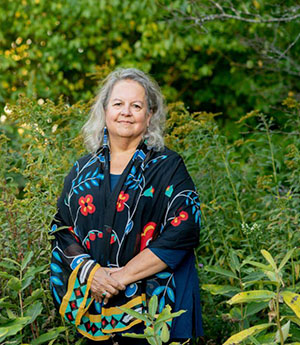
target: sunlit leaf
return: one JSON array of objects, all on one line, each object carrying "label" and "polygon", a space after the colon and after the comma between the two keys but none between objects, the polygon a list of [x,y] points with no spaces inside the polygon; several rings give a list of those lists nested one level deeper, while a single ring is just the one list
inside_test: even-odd
[{"label": "sunlit leaf", "polygon": [[239,293],[231,298],[229,301],[227,301],[228,304],[243,303],[253,302],[268,301],[277,296],[274,292],[267,290],[253,290],[251,291],[243,292]]},{"label": "sunlit leaf", "polygon": [[269,252],[265,250],[261,250],[261,252],[262,254],[272,267],[276,272],[277,270],[277,266],[273,258]]},{"label": "sunlit leaf", "polygon": [[269,323],[271,324],[263,324],[254,326],[240,332],[230,337],[223,345],[236,345],[240,343],[244,340],[248,338],[250,336],[252,336],[268,328],[275,324]]},{"label": "sunlit leaf", "polygon": [[292,309],[299,319],[300,317],[300,295],[292,292],[290,291],[282,291],[281,294],[283,298],[285,303]]}]

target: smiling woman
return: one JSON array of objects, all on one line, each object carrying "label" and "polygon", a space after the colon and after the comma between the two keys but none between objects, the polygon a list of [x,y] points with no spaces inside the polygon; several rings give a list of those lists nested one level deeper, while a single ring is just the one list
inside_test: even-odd
[{"label": "smiling woman", "polygon": [[[162,96],[158,85],[141,71],[134,69],[120,69],[111,73],[104,82],[93,107],[89,119],[83,129],[87,146],[91,153],[78,160],[65,180],[64,189],[58,201],[58,211],[53,221],[51,234],[55,236],[52,245],[52,267],[60,267],[51,271],[51,289],[55,303],[61,315],[76,325],[78,332],[88,338],[90,343],[112,344],[117,340],[119,344],[128,344],[120,335],[125,331],[143,332],[144,324],[121,311],[118,307],[126,307],[140,313],[146,312],[150,296],[157,295],[159,300],[158,313],[168,304],[176,311],[183,309],[187,312],[170,323],[171,339],[186,339],[202,334],[199,292],[193,249],[198,243],[200,219],[200,205],[194,185],[180,156],[163,145],[163,127],[165,116]],[[144,343],[140,338],[129,343],[140,345]]]}]

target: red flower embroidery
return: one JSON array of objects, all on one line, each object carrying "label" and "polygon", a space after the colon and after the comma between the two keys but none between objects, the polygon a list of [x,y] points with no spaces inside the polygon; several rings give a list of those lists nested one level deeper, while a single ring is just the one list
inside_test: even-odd
[{"label": "red flower embroidery", "polygon": [[129,194],[125,193],[123,192],[125,191],[121,191],[118,198],[116,207],[118,212],[124,211],[123,210],[125,206],[125,202],[129,199]]},{"label": "red flower embroidery", "polygon": [[89,214],[90,214],[94,213],[96,209],[93,203],[93,196],[89,194],[84,197],[80,197],[79,201],[79,205],[81,206],[80,210],[83,215],[86,216]]},{"label": "red flower embroidery", "polygon": [[116,242],[116,235],[114,234],[111,235],[110,244],[112,244]]},{"label": "red flower embroidery", "polygon": [[72,226],[71,226],[69,227],[68,228],[68,229],[72,234],[77,242],[81,242],[80,241],[76,234],[75,233],[75,232]]},{"label": "red flower embroidery", "polygon": [[156,227],[156,223],[154,222],[149,222],[144,226],[143,231],[141,235],[141,245],[140,249],[141,251],[148,245],[151,240],[153,236],[154,231]]},{"label": "red flower embroidery", "polygon": [[179,214],[179,216],[175,217],[171,222],[172,225],[175,226],[175,227],[180,225],[182,221],[184,221],[188,219],[188,213],[184,211],[181,211]]}]

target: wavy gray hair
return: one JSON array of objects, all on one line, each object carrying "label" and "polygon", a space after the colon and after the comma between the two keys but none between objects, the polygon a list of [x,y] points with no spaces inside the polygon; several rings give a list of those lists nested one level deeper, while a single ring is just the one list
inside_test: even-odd
[{"label": "wavy gray hair", "polygon": [[160,150],[164,147],[163,131],[165,123],[166,115],[162,94],[159,85],[148,75],[140,70],[133,68],[118,68],[107,76],[103,82],[100,90],[97,95],[88,120],[82,128],[85,144],[89,151],[94,152],[103,144],[103,140],[105,123],[105,111],[114,85],[119,81],[129,79],[137,82],[144,88],[147,102],[147,109],[148,113],[152,112],[152,116],[147,130],[143,136],[143,138],[146,142],[148,147],[152,147],[156,150]]}]

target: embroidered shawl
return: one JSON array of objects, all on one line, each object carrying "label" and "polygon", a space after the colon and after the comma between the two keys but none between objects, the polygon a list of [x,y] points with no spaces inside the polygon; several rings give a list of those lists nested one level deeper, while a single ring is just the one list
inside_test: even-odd
[{"label": "embroidered shawl", "polygon": [[93,340],[106,340],[111,333],[125,331],[141,321],[135,319],[120,310],[119,306],[127,307],[140,313],[146,311],[147,301],[152,295],[157,295],[159,300],[158,313],[166,304],[175,305],[176,289],[172,270],[168,269],[146,279],[128,285],[125,291],[110,299],[105,306],[97,302],[91,297],[90,288],[94,274],[99,267],[121,267],[145,248],[178,249],[192,250],[198,243],[200,219],[200,205],[194,185],[186,169],[182,159],[178,154],[166,148],[158,152],[141,143],[122,174],[115,188],[111,192],[109,175],[110,163],[109,148],[105,145],[94,154],[90,154],[78,160],[65,179],[63,191],[57,203],[58,209],[51,226],[50,234],[53,235],[50,285],[54,303],[63,317],[75,325],[80,333]]}]

